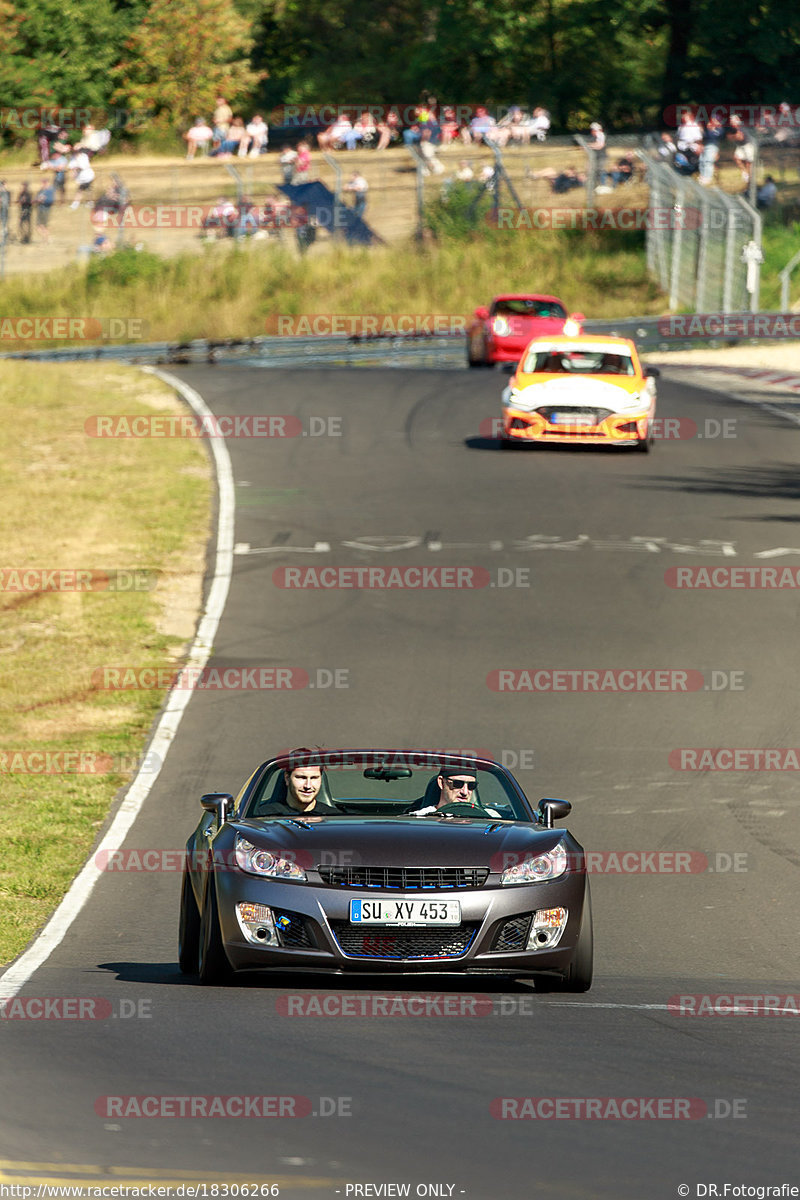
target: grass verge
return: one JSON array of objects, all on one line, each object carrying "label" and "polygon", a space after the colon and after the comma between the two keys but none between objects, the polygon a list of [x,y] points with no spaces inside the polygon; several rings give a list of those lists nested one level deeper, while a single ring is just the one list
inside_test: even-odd
[{"label": "grass verge", "polygon": [[[420,248],[334,248],[328,253],[298,259],[291,239],[284,245],[260,242],[242,246],[208,245],[200,255],[189,253],[163,259],[149,251],[125,250],[91,261],[87,270],[71,267],[42,276],[12,276],[0,289],[0,311],[15,317],[133,318],[143,321],[142,338],[150,341],[261,336],[271,315],[308,313],[369,314],[429,313],[464,315],[502,289],[553,293],[593,318],[663,312],[665,299],[647,275],[642,234],[566,231],[487,230],[478,240],[450,241]],[[4,349],[31,348],[31,344],[4,339]],[[37,346],[64,344],[42,340]]]},{"label": "grass verge", "polygon": [[[0,869],[0,964],[16,956],[58,903],[87,856],[118,789],[133,776],[147,733],[163,699],[163,691],[107,691],[93,673],[98,666],[173,668],[193,636],[205,565],[212,475],[203,445],[183,439],[97,439],[86,436],[83,423],[94,414],[183,413],[170,388],[130,368],[92,364],[36,364],[4,362],[0,371],[0,492],[4,514],[0,538],[0,620],[2,656],[0,711],[4,733],[0,761],[4,798],[3,854]],[[95,572],[83,590],[47,590],[70,577],[15,577],[11,572],[22,568]],[[131,590],[108,591],[102,576],[115,572],[122,585],[135,584]]]}]

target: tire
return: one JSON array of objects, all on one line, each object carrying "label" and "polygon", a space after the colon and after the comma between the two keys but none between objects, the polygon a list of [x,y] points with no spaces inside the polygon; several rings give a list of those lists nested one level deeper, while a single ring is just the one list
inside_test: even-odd
[{"label": "tire", "polygon": [[587,880],[581,929],[570,966],[564,978],[561,990],[574,993],[589,991],[593,977],[593,924],[590,892]]},{"label": "tire", "polygon": [[228,982],[232,974],[231,967],[224,950],[219,919],[215,885],[212,877],[208,884],[206,899],[200,921],[198,965],[198,973],[201,985],[220,985]]},{"label": "tire", "polygon": [[650,434],[650,429],[648,424],[647,436],[643,439],[640,439],[637,443],[635,448],[637,452],[645,453],[649,453],[652,447],[653,439]]},{"label": "tire", "polygon": [[178,941],[178,959],[181,972],[188,975],[195,975],[198,971],[198,964],[201,920],[188,871],[184,867],[181,896]]},{"label": "tire", "polygon": [[480,368],[492,365],[486,361],[485,352],[485,341],[483,345],[483,354],[479,357],[475,357],[472,352],[472,339],[468,338],[467,357],[469,368]]}]

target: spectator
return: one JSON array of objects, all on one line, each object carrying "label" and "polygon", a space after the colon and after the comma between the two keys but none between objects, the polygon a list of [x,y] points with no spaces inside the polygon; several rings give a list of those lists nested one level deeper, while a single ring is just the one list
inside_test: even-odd
[{"label": "spectator", "polygon": [[629,156],[623,156],[617,162],[615,166],[610,173],[613,186],[617,186],[634,180],[634,160]]},{"label": "spectator", "polygon": [[681,115],[680,123],[677,131],[676,140],[678,150],[683,150],[698,143],[702,143],[704,135],[703,130],[699,123],[691,113],[685,112]]},{"label": "spectator", "polygon": [[268,150],[269,129],[267,124],[260,115],[256,113],[246,127],[247,141],[243,140],[240,146],[239,155],[249,154],[249,156],[255,158]]},{"label": "spectator", "polygon": [[40,164],[40,169],[52,171],[53,176],[52,181],[55,197],[57,197],[59,204],[63,204],[65,199],[67,160],[64,154],[58,152],[49,158],[49,160]]},{"label": "spectator", "polygon": [[301,255],[305,254],[308,249],[316,239],[317,231],[315,223],[310,219],[306,207],[301,205],[293,205],[291,210],[290,223],[294,229],[298,248]]},{"label": "spectator", "polygon": [[307,142],[304,140],[297,143],[297,156],[295,162],[293,178],[293,184],[308,182],[311,163],[311,152]]},{"label": "spectator", "polygon": [[362,147],[366,148],[371,146],[375,140],[377,132],[377,127],[371,113],[366,109],[360,115],[353,128],[353,135],[356,140],[360,142]]},{"label": "spectator", "polygon": [[489,114],[487,108],[482,105],[478,105],[469,126],[469,132],[472,140],[479,143],[483,141],[491,141],[493,132],[496,127],[495,119]]},{"label": "spectator", "polygon": [[196,117],[192,126],[183,136],[187,143],[187,152],[186,157],[187,161],[193,160],[198,150],[207,153],[214,136],[213,131],[203,118]]},{"label": "spectator", "polygon": [[283,179],[284,186],[292,184],[296,161],[298,156],[297,151],[292,147],[286,146],[280,154],[279,158]]},{"label": "spectator", "polygon": [[377,123],[377,130],[379,138],[376,148],[378,150],[385,150],[391,142],[399,141],[400,137],[400,117],[394,109],[390,109],[386,114],[385,119]]},{"label": "spectator", "polygon": [[349,149],[354,149],[356,140],[353,136],[353,127],[349,114],[342,112],[328,129],[324,130],[317,135],[317,141],[320,149],[325,150],[340,148],[343,143]]},{"label": "spectator", "polygon": [[549,113],[542,107],[540,106],[533,109],[533,115],[530,125],[530,132],[539,142],[544,142],[551,126],[551,119]]},{"label": "spectator", "polygon": [[50,239],[48,225],[51,208],[54,202],[55,194],[53,184],[45,181],[41,185],[34,199],[37,207],[37,215],[36,224],[44,242],[48,243]]},{"label": "spectator", "polygon": [[11,199],[9,190],[4,180],[0,180],[0,241],[4,242],[7,236],[7,232]]},{"label": "spectator", "polygon": [[668,161],[671,166],[677,149],[676,143],[668,132],[662,132],[660,136],[660,143],[658,146],[658,156]]},{"label": "spectator", "polygon": [[354,172],[349,181],[344,187],[344,191],[350,191],[354,193],[354,198],[353,211],[358,218],[363,218],[364,213],[366,208],[369,186],[363,175],[359,172]]},{"label": "spectator", "polygon": [[456,181],[467,182],[474,180],[474,172],[468,161],[469,160],[459,160],[459,167],[455,174]]},{"label": "spectator", "polygon": [[741,119],[735,114],[731,117],[730,124],[733,131],[732,139],[735,144],[733,153],[733,157],[740,167],[742,178],[746,186],[749,185],[752,168],[755,156],[755,148],[753,142],[742,126]]},{"label": "spectator", "polygon": [[84,128],[79,145],[75,149],[82,149],[89,155],[90,159],[107,148],[110,141],[111,135],[110,130],[106,129],[97,130],[93,125],[89,123]]},{"label": "spectator", "polygon": [[17,199],[19,207],[19,236],[21,244],[29,244],[31,240],[31,219],[33,203],[33,197],[29,187],[28,181],[25,181],[22,186]]},{"label": "spectator", "polygon": [[595,187],[605,186],[606,180],[606,137],[602,125],[598,122],[590,123],[591,137],[587,144],[594,161]]},{"label": "spectator", "polygon": [[706,123],[704,142],[713,142],[720,146],[725,138],[725,127],[722,121],[717,117],[712,115]]},{"label": "spectator", "polygon": [[87,196],[87,202],[91,203],[89,195],[95,178],[95,172],[85,151],[80,150],[69,160],[68,167],[73,170],[78,187],[76,196],[70,207],[74,210],[80,206],[82,193]]},{"label": "spectator", "polygon": [[419,151],[424,161],[423,174],[429,174],[432,172],[437,175],[444,173],[444,167],[437,157],[436,150],[436,146],[433,140],[430,128],[423,128],[421,131],[421,139],[419,145]]},{"label": "spectator", "polygon": [[713,138],[704,142],[699,152],[699,171],[698,182],[705,186],[713,185],[715,171],[720,152],[718,141]]},{"label": "spectator", "polygon": [[233,118],[233,114],[231,109],[224,97],[218,96],[216,100],[216,106],[213,115],[213,135],[216,140],[223,142],[227,137],[229,128]]},{"label": "spectator", "polygon": [[685,176],[690,176],[697,173],[699,169],[699,160],[702,147],[701,143],[697,143],[693,146],[687,146],[677,150],[673,160],[673,166],[676,172]]},{"label": "spectator", "polygon": [[767,175],[763,184],[757,189],[756,198],[756,204],[758,209],[763,211],[773,206],[777,197],[777,187],[772,175]]},{"label": "spectator", "polygon": [[448,147],[455,139],[458,135],[459,128],[455,115],[455,110],[451,107],[445,107],[443,113],[443,119],[440,126],[441,134],[441,144],[442,148]]},{"label": "spectator", "polygon": [[505,146],[509,141],[513,141],[517,144],[527,144],[530,140],[530,126],[528,120],[519,106],[514,105],[510,107],[506,115],[501,118],[496,127],[492,140],[500,147]]},{"label": "spectator", "polygon": [[562,194],[579,187],[585,186],[586,176],[571,167],[566,167],[560,172],[551,167],[528,172],[528,177],[534,179],[547,179],[554,194]]}]

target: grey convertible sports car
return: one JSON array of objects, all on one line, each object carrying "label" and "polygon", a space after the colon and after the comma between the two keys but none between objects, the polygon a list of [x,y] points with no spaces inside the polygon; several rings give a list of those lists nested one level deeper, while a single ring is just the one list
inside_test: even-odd
[{"label": "grey convertible sports car", "polygon": [[493,972],[533,977],[541,990],[585,991],[591,986],[593,953],[591,902],[583,848],[565,830],[552,827],[572,810],[566,800],[542,799],[534,810],[513,775],[491,759],[427,750],[302,750],[272,758],[257,767],[237,796],[215,792],[202,797],[203,816],[187,844],[180,908],[179,959],[181,970],[209,984],[226,982],[235,972],[267,969],[378,972]]}]

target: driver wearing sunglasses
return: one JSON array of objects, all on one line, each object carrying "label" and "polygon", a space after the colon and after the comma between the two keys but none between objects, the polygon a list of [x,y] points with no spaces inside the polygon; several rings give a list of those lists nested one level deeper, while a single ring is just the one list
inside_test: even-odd
[{"label": "driver wearing sunglasses", "polygon": [[432,814],[448,805],[463,804],[475,807],[481,807],[475,794],[478,785],[475,772],[467,768],[450,767],[441,769],[436,781],[439,790],[438,799],[429,795],[433,789],[429,786],[424,797],[412,806],[409,813],[415,816],[424,816]]}]

